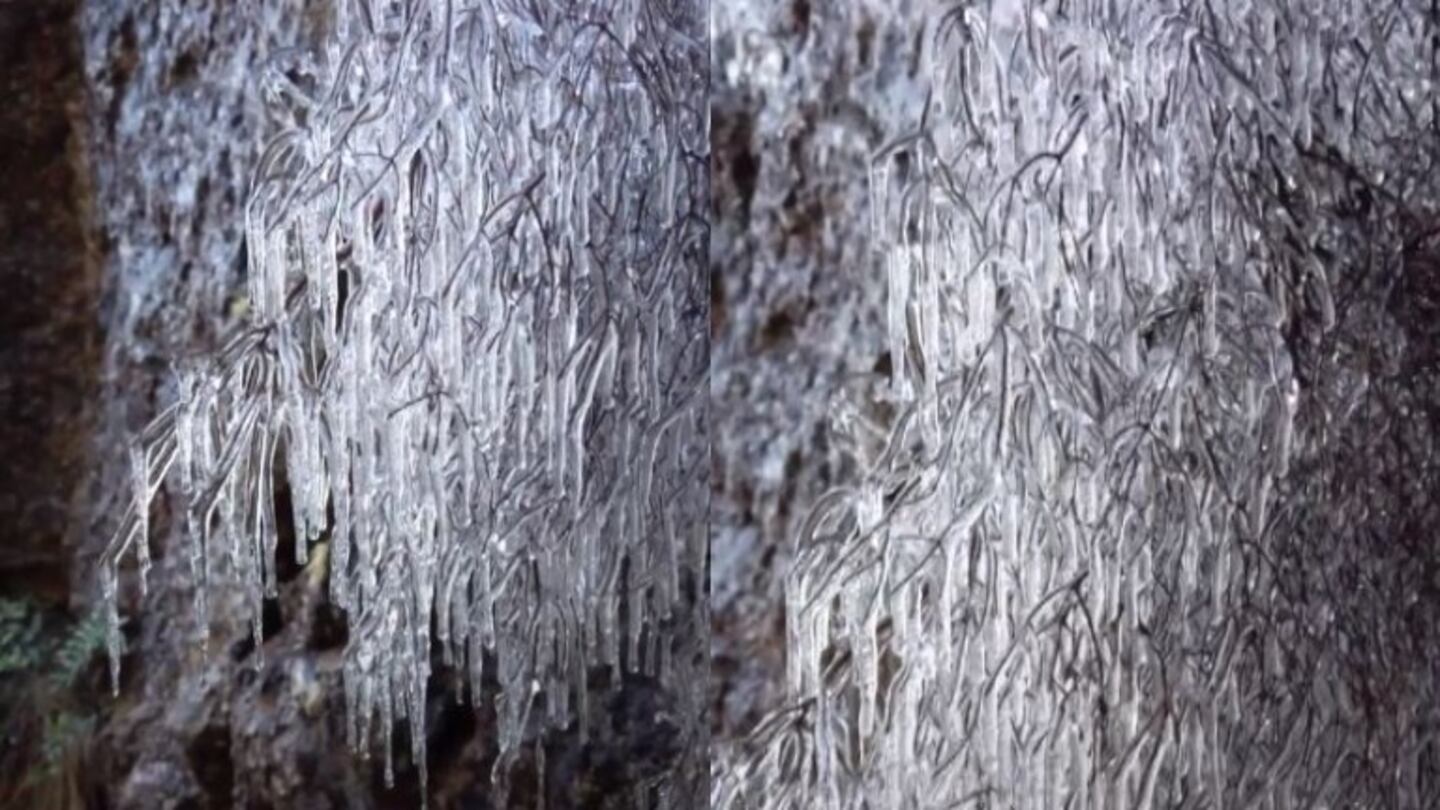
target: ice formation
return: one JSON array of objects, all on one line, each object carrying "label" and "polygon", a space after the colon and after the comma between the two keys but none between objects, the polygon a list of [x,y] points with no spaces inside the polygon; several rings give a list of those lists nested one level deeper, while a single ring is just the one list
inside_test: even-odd
[{"label": "ice formation", "polygon": [[[245,223],[249,324],[216,353],[178,368],[179,398],[133,443],[133,502],[102,563],[114,667],[120,638],[115,604],[123,559],[136,556],[142,588],[149,563],[150,504],[169,481],[193,570],[199,625],[205,627],[207,583],[228,576],[247,585],[258,642],[262,599],[277,594],[277,525],[293,523],[297,563],[322,545],[328,553],[329,594],[351,623],[344,672],[351,741],[362,752],[379,740],[391,775],[391,734],[404,722],[423,778],[426,692],[434,647],[479,696],[489,660],[501,685],[497,708],[502,766],[542,711],[555,726],[586,722],[591,666],[685,682],[694,662],[675,659],[663,622],[694,609],[704,546],[704,282],[707,120],[702,106],[706,41],[702,11],[690,3],[337,0],[316,51],[279,53],[260,77],[274,131],[257,165]],[[276,515],[276,482],[288,486],[293,515]]]},{"label": "ice formation", "polygon": [[[713,806],[726,808],[1049,808],[1317,807],[1337,796],[1337,766],[1378,756],[1353,730],[1355,695],[1336,673],[1334,636],[1300,655],[1272,554],[1284,502],[1278,494],[1307,440],[1296,431],[1298,389],[1293,354],[1300,308],[1313,306],[1322,333],[1335,328],[1337,267],[1311,260],[1302,286],[1285,276],[1326,234],[1277,231],[1282,214],[1261,209],[1270,166],[1291,167],[1322,149],[1362,166],[1385,156],[1367,154],[1355,132],[1365,125],[1382,132],[1432,126],[1433,106],[1401,107],[1395,97],[1433,98],[1429,36],[1416,3],[1221,1],[1001,0],[937,4],[924,20],[918,70],[930,82],[915,132],[895,133],[874,159],[871,239],[886,277],[889,374],[887,441],[855,459],[861,473],[843,488],[820,498],[800,538],[785,588],[787,699],[715,772]],[[1423,759],[1432,755],[1413,716],[1400,714],[1395,806],[1421,807]],[[1295,206],[1317,204],[1324,187],[1295,192]],[[893,170],[903,152],[915,170]]]}]

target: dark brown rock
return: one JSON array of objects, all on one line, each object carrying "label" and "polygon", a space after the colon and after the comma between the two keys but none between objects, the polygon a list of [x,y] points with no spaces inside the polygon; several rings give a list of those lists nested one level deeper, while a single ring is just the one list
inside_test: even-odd
[{"label": "dark brown rock", "polygon": [[98,319],[99,267],[91,253],[86,224],[90,199],[84,153],[80,48],[75,26],[77,3],[67,0],[0,4],[0,151],[0,460],[0,593],[24,592],[54,602],[64,602],[69,561],[66,546],[73,497],[90,463],[90,429],[99,372],[100,323]]}]

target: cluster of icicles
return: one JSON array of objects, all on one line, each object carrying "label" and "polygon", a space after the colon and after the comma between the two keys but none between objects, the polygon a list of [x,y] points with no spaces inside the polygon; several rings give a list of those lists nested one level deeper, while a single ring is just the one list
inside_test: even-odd
[{"label": "cluster of icicles", "polygon": [[669,680],[676,666],[657,624],[685,606],[681,573],[703,561],[703,448],[694,448],[703,397],[703,323],[690,315],[703,267],[703,233],[691,223],[704,194],[692,156],[704,153],[701,116],[674,100],[698,95],[699,78],[677,70],[703,55],[700,14],[677,7],[667,19],[642,2],[575,4],[540,17],[528,3],[339,0],[321,52],[278,54],[262,88],[278,129],[262,155],[246,218],[249,324],[219,351],[178,368],[179,397],[133,445],[134,501],[103,561],[102,581],[111,605],[111,661],[118,668],[119,628],[114,606],[122,557],[136,555],[142,589],[149,564],[150,505],[167,480],[178,501],[202,628],[210,582],[239,580],[250,597],[258,642],[262,599],[277,594],[275,481],[288,482],[298,564],[323,548],[331,599],[347,612],[350,632],[343,673],[352,744],[364,752],[378,736],[391,778],[394,724],[404,722],[424,781],[426,692],[433,643],[479,698],[488,660],[497,668],[500,765],[525,739],[532,709],[559,726],[586,721],[590,666],[641,672]]},{"label": "cluster of icicles", "polygon": [[[1335,47],[1363,29],[1364,4],[1224,1],[1210,14],[1176,2],[1014,2],[948,6],[927,20],[921,65],[934,88],[915,132],[899,135],[875,156],[871,185],[875,245],[887,275],[890,376],[877,396],[894,408],[842,402],[832,430],[861,448],[856,480],[819,498],[801,534],[786,583],[787,698],[716,771],[711,803],[725,808],[1095,808],[1317,806],[1334,764],[1298,740],[1336,720],[1334,694],[1261,724],[1242,712],[1267,703],[1264,682],[1291,678],[1272,634],[1248,657],[1229,603],[1239,586],[1264,595],[1266,571],[1240,571],[1239,546],[1266,548],[1276,497],[1295,451],[1295,378],[1280,329],[1293,302],[1267,280],[1277,261],[1243,217],[1217,171],[1260,158],[1258,131],[1295,150],[1351,127],[1318,102],[1329,57],[1347,96],[1361,64]],[[1302,287],[1327,327],[1335,322],[1331,270],[1316,264]],[[902,151],[922,168],[903,181],[891,173]],[[1414,44],[1387,34],[1392,58]]]}]

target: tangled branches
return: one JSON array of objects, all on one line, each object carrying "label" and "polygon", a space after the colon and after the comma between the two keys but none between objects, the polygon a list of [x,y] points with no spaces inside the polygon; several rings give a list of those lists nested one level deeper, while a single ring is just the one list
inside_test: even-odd
[{"label": "tangled branches", "polygon": [[[178,369],[180,397],[133,445],[134,502],[103,562],[103,583],[113,605],[121,559],[133,551],[146,576],[150,505],[167,478],[175,483],[202,616],[209,582],[230,576],[248,587],[259,641],[260,600],[276,592],[277,525],[292,519],[298,563],[319,543],[328,553],[330,596],[350,617],[344,676],[352,742],[361,751],[379,734],[390,775],[392,726],[404,720],[424,779],[426,695],[433,643],[479,698],[491,667],[500,686],[498,778],[528,734],[533,711],[555,727],[587,723],[591,667],[608,667],[616,689],[622,669],[685,683],[696,662],[676,657],[661,624],[695,611],[703,546],[704,240],[703,18],[689,4],[339,0],[323,48],[277,54],[261,80],[275,130],[259,162],[245,222],[251,325],[219,352]],[[276,515],[276,484],[288,487],[294,515]],[[119,640],[112,606],[112,652]]]},{"label": "tangled branches", "polygon": [[859,479],[817,501],[785,587],[790,705],[764,722],[718,775],[715,804],[730,807],[1430,806],[1440,799],[1435,703],[1436,564],[1421,527],[1434,524],[1434,322],[1437,210],[1437,16],[1418,3],[1232,1],[1212,3],[1009,2],[942,9],[925,20],[921,66],[932,86],[916,131],[899,134],[877,154],[872,175],[873,243],[888,276],[889,378],[841,402],[832,429],[854,452]]}]

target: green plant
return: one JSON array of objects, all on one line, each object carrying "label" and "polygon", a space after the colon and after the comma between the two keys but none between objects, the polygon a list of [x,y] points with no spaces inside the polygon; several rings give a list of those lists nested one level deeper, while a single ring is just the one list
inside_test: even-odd
[{"label": "green plant", "polygon": [[0,599],[0,677],[32,668],[37,663],[38,641],[41,633],[40,616],[29,602],[16,600]]},{"label": "green plant", "polygon": [[50,614],[31,601],[0,598],[0,719],[4,743],[0,771],[10,776],[0,780],[0,807],[66,807],[75,805],[80,765],[84,760],[85,743],[97,725],[98,712],[83,678],[105,644],[106,628],[103,613],[92,613],[77,620]]},{"label": "green plant", "polygon": [[59,690],[72,689],[98,652],[104,649],[107,630],[103,614],[96,610],[69,627],[52,654],[48,676],[52,688]]}]

